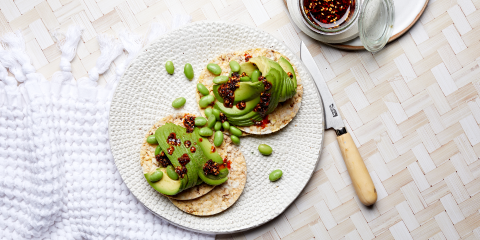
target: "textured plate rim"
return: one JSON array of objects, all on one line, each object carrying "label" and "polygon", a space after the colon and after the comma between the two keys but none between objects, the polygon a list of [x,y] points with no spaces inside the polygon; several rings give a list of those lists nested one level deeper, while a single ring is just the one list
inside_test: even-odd
[{"label": "textured plate rim", "polygon": [[[187,227],[172,221],[164,217],[151,209],[141,201],[133,191],[131,191],[125,181],[124,177],[118,169],[118,166],[112,146],[111,127],[110,128],[111,120],[110,114],[111,112],[111,108],[109,108],[108,131],[108,137],[110,149],[118,172],[122,180],[131,193],[137,200],[140,203],[148,210],[156,216],[160,217],[163,220],[177,227],[194,232],[206,234],[232,234],[247,231],[261,226],[274,220],[287,210],[298,198],[310,181],[320,160],[323,147],[324,147],[325,137],[325,117],[324,113],[323,100],[320,92],[316,88],[320,101],[320,108],[322,112],[321,133],[322,136],[320,145],[318,158],[316,160],[315,167],[311,172],[309,177],[305,184],[299,192],[285,208],[275,216],[269,219],[265,219],[262,223],[241,229],[230,231],[205,231],[205,230]],[[218,23],[233,26],[240,26],[252,29],[261,32],[278,41],[279,45],[283,45],[286,49],[292,53],[293,58],[298,60],[300,68],[303,68],[313,81],[313,78],[301,59],[297,57],[293,51],[282,41],[262,29],[254,27],[241,23],[237,23],[222,21],[203,20],[201,21],[196,21],[188,24],[180,28],[171,30],[165,34],[157,38],[147,45],[143,47],[139,53],[126,68],[127,69],[134,63],[136,62],[141,53],[142,53],[155,42],[167,37],[175,32],[180,31],[185,28],[198,24],[207,23]],[[127,71],[126,70],[118,82],[113,94],[111,102],[116,98],[118,85],[119,85]],[[207,217],[199,217],[203,219]],[[239,196],[242,197],[243,193]],[[226,210],[224,214],[228,212]]]}]

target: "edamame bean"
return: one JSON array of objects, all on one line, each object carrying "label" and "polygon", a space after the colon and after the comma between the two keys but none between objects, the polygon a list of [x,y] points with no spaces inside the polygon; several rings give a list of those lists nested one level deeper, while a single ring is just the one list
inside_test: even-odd
[{"label": "edamame bean", "polygon": [[224,129],[225,130],[227,130],[225,131],[229,130],[230,126],[229,122],[226,121],[222,123],[222,125]]},{"label": "edamame bean", "polygon": [[192,65],[190,63],[186,63],[184,67],[184,73],[186,77],[190,80],[192,80],[194,77],[194,73]]},{"label": "edamame bean", "polygon": [[219,131],[216,131],[214,137],[214,144],[217,148],[218,147],[221,145],[222,145],[224,138],[223,132]]},{"label": "edamame bean", "polygon": [[180,108],[180,107],[184,106],[185,102],[186,104],[186,99],[184,97],[180,97],[176,99],[172,102],[172,107],[176,108]]},{"label": "edamame bean", "polygon": [[237,145],[241,144],[240,143],[240,140],[237,136],[233,135],[230,136],[230,137],[233,143]]},{"label": "edamame bean", "polygon": [[173,180],[178,180],[179,176],[178,175],[175,171],[172,165],[168,165],[166,170],[167,172],[167,176]]},{"label": "edamame bean", "polygon": [[205,108],[212,103],[215,99],[216,98],[212,95],[205,95],[207,96],[203,96],[199,101],[199,105],[201,108]]},{"label": "edamame bean", "polygon": [[240,71],[240,66],[238,62],[234,60],[233,60],[229,62],[230,67],[232,72],[236,72]]},{"label": "edamame bean", "polygon": [[151,135],[147,137],[147,143],[152,144],[158,144],[157,139],[156,141],[155,135]]},{"label": "edamame bean", "polygon": [[227,82],[228,82],[229,78],[228,76],[218,76],[212,79],[213,83],[218,84],[223,84]]},{"label": "edamame bean", "polygon": [[207,120],[207,126],[208,128],[212,128],[214,127],[216,122],[216,118],[212,115],[210,115]]},{"label": "edamame bean", "polygon": [[199,130],[199,135],[206,137],[209,137],[213,135],[213,131],[210,129],[212,128],[204,127]]},{"label": "edamame bean", "polygon": [[214,63],[210,63],[207,65],[207,69],[212,73],[215,75],[220,75],[222,71],[222,70],[219,65],[218,65]]},{"label": "edamame bean", "polygon": [[243,82],[251,81],[250,77],[246,76],[242,77],[240,77],[240,81]]},{"label": "edamame bean", "polygon": [[174,72],[174,66],[172,61],[167,61],[165,65],[166,70],[168,73],[172,75]]},{"label": "edamame bean", "polygon": [[161,170],[157,170],[149,176],[149,178],[150,182],[154,183],[159,181],[161,180],[163,176],[163,172]]},{"label": "edamame bean", "polygon": [[161,145],[158,145],[155,150],[155,156],[159,154],[160,154],[160,153],[162,150],[160,146]]},{"label": "edamame bean", "polygon": [[205,96],[208,95],[209,95],[209,91],[205,86],[204,84],[200,83],[197,84],[197,89],[201,94]]},{"label": "edamame bean", "polygon": [[259,70],[254,70],[251,75],[251,81],[253,82],[257,82],[259,77],[261,76],[261,74]]},{"label": "edamame bean", "polygon": [[220,111],[217,109],[213,109],[212,112],[218,122],[220,119]]},{"label": "edamame bean", "polygon": [[199,127],[203,126],[207,123],[207,119],[203,117],[196,117],[195,120],[195,126]]},{"label": "edamame bean", "polygon": [[205,111],[205,115],[208,119],[209,115],[212,115],[213,114],[212,111],[214,109],[210,108],[209,108],[205,109],[204,113]]},{"label": "edamame bean", "polygon": [[222,125],[223,124],[219,121],[217,121],[214,126],[214,130],[217,131],[219,131],[221,129]]},{"label": "edamame bean", "polygon": [[282,170],[278,169],[273,171],[269,174],[269,180],[272,182],[274,182],[278,180],[282,177],[283,173]]},{"label": "edamame bean", "polygon": [[233,126],[230,126],[229,130],[231,134],[232,134],[238,137],[239,136],[243,135],[242,134],[241,129],[240,131],[237,127]]},{"label": "edamame bean", "polygon": [[260,144],[258,147],[259,152],[263,155],[267,156],[272,154],[272,148],[268,145],[264,144]]}]

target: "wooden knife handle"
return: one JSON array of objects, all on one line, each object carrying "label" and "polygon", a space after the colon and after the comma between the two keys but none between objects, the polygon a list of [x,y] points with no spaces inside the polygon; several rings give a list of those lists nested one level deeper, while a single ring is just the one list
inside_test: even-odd
[{"label": "wooden knife handle", "polygon": [[377,195],[376,190],[370,175],[360,154],[350,134],[348,132],[336,137],[343,157],[354,188],[360,200],[364,205],[369,206],[375,203],[377,199]]}]

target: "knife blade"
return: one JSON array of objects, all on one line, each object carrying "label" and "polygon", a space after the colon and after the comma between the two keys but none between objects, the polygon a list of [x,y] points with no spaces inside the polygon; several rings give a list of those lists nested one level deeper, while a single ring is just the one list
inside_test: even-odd
[{"label": "knife blade", "polygon": [[316,62],[308,50],[308,49],[302,40],[301,45],[300,57],[303,62],[309,71],[319,91],[322,98],[324,107],[325,123],[325,129],[335,129],[336,131],[340,131],[344,128],[344,124],[337,107],[335,103],[332,95],[327,86],[326,82],[317,66]]},{"label": "knife blade", "polygon": [[370,175],[358,150],[350,134],[346,130],[339,112],[332,95],[314,59],[306,46],[302,40],[300,48],[300,57],[313,78],[317,88],[319,91],[323,102],[325,119],[325,129],[333,128],[336,132],[338,144],[343,157],[354,188],[360,201],[365,205],[369,206],[375,203],[377,199],[377,195],[376,190]]}]

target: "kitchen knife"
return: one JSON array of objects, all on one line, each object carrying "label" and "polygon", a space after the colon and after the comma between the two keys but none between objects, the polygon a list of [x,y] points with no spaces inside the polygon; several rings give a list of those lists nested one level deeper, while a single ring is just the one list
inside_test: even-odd
[{"label": "kitchen knife", "polygon": [[336,130],[337,140],[353,185],[359,199],[364,205],[369,206],[375,203],[377,199],[377,195],[375,187],[367,169],[361,156],[350,134],[346,130],[342,119],[336,106],[332,96],[323,77],[318,68],[315,61],[302,40],[301,45],[300,57],[312,76],[323,101],[325,121],[325,129],[332,129]]}]

